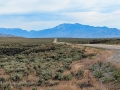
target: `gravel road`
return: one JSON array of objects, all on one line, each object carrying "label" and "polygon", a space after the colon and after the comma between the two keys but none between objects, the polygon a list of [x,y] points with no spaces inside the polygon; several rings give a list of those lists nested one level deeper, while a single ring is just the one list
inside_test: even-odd
[{"label": "gravel road", "polygon": [[110,57],[110,60],[109,58],[110,62],[112,62],[116,64],[120,64],[120,45],[112,45],[98,44],[80,44],[78,45],[89,46],[94,47],[107,49],[112,50],[114,51],[114,55]]}]

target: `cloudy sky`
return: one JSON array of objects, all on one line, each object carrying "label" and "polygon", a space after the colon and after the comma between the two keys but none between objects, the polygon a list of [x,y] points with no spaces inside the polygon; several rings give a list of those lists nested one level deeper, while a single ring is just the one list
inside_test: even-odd
[{"label": "cloudy sky", "polygon": [[87,25],[98,26],[105,26],[112,27],[120,29],[120,0],[0,0],[0,27],[11,28],[20,28],[28,30],[39,30],[47,28],[50,28],[62,23],[79,23]]}]

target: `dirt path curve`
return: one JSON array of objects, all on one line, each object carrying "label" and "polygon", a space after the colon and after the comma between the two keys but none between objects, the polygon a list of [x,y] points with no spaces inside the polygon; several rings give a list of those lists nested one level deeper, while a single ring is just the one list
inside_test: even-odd
[{"label": "dirt path curve", "polygon": [[57,43],[57,38],[55,38],[53,42],[53,43]]},{"label": "dirt path curve", "polygon": [[80,44],[78,45],[88,46],[100,48],[102,48],[114,51],[114,55],[110,57],[109,61],[115,64],[120,65],[120,45],[112,45],[98,44]]}]

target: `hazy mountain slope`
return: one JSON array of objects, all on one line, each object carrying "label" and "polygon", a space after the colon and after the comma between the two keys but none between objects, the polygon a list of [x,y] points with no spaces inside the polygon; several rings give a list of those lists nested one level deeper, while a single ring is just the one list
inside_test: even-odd
[{"label": "hazy mountain slope", "polygon": [[33,38],[52,37],[66,37],[70,38],[68,37],[75,38],[103,38],[107,37],[105,38],[114,37],[120,37],[120,30],[115,28],[101,27],[96,27],[87,25],[77,24],[79,23],[74,24],[70,24],[64,23],[66,24],[61,24],[53,28],[46,29],[38,31],[33,30],[28,32],[27,30],[23,30],[18,28],[12,28],[14,29],[10,28],[0,28],[0,33],[9,34],[11,34],[17,36],[28,37]]},{"label": "hazy mountain slope", "polygon": [[7,34],[9,34],[17,36],[23,36],[28,37],[29,36],[28,31],[17,28],[0,28],[0,33]]},{"label": "hazy mountain slope", "polygon": [[0,33],[0,37],[16,37],[14,35],[6,34],[4,34]]}]

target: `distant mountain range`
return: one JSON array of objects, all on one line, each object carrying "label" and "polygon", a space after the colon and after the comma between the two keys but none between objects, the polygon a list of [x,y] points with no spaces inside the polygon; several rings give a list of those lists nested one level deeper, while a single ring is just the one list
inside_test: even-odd
[{"label": "distant mountain range", "polygon": [[0,33],[0,37],[16,37],[16,36],[8,34],[4,34]]},{"label": "distant mountain range", "polygon": [[33,30],[30,31],[24,30],[17,28],[0,28],[0,33],[4,35],[5,34],[13,36],[17,36],[31,38],[112,38],[114,37],[119,38],[120,36],[120,30],[115,28],[101,27],[97,27],[86,25],[78,24],[80,23],[71,24],[63,23],[65,24],[61,24],[53,28],[46,29],[37,31]]}]

